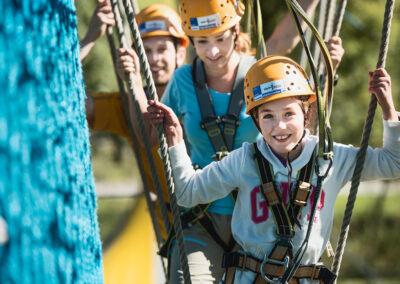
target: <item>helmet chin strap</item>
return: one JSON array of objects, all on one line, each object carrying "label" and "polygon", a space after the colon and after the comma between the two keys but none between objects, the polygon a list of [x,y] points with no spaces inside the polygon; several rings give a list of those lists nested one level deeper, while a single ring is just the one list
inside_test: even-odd
[{"label": "helmet chin strap", "polygon": [[[288,169],[288,190],[289,202],[289,206],[292,206],[292,190],[291,181],[292,169],[290,161],[290,153],[296,149],[299,146],[303,139],[306,133],[305,129],[304,128],[302,136],[299,140],[297,144],[287,153],[286,164],[286,165]],[[293,218],[293,220],[296,220],[296,224],[301,228],[299,221],[298,222],[297,218]],[[293,214],[294,210],[291,210],[292,214]],[[291,217],[293,217],[292,215]]]},{"label": "helmet chin strap", "polygon": [[291,187],[291,179],[292,169],[290,161],[290,153],[294,151],[301,143],[306,133],[305,129],[304,128],[302,136],[297,143],[287,154],[286,163],[288,170],[288,179],[289,195],[290,197]]}]

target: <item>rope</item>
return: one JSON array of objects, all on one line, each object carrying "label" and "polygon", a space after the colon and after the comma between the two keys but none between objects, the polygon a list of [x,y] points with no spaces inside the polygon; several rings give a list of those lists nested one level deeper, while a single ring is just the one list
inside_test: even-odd
[{"label": "rope", "polygon": [[[143,143],[146,155],[148,159],[149,165],[151,171],[156,192],[159,203],[164,225],[167,231],[171,230],[170,229],[170,225],[168,217],[168,212],[162,191],[160,181],[157,177],[157,173],[155,164],[150,147],[149,148],[149,143]],[[119,12],[117,0],[111,0],[112,7],[116,23],[117,36],[120,46],[126,49],[127,48],[126,39],[121,18],[120,12]],[[128,82],[128,93],[131,98],[135,104],[134,108],[139,109],[133,84],[133,75],[129,73]],[[136,113],[136,119],[138,123],[141,134],[142,139],[147,139],[148,135],[145,130],[143,117],[142,117],[141,113],[134,112]],[[124,107],[127,107],[128,104],[124,101]],[[126,120],[130,123],[130,117]],[[127,97],[122,95],[123,100]],[[139,161],[140,156],[137,156]]]},{"label": "rope", "polygon": [[338,11],[335,18],[334,22],[333,33],[334,36],[339,36],[339,31],[340,31],[343,20],[344,15],[347,3],[347,0],[340,0],[339,4],[338,5]]},{"label": "rope", "polygon": [[[110,49],[119,90],[122,99],[125,118],[128,124],[131,139],[133,148],[144,188],[144,193],[149,210],[150,215],[157,242],[158,248],[161,249],[162,239],[160,229],[158,225],[154,204],[151,199],[149,189],[149,184],[146,178],[146,174],[144,168],[144,164],[140,156],[140,151],[135,135],[130,117],[130,112],[127,100],[125,89],[122,81],[118,75],[116,71],[116,50],[113,35],[113,30],[111,26],[108,26],[106,33]],[[121,17],[118,10],[117,3],[113,3],[113,9],[118,11],[114,13],[116,22],[117,23],[116,27],[118,31],[118,35],[124,35],[124,29],[122,28],[122,24]],[[161,261],[164,273],[164,275],[167,275],[167,270],[164,264],[164,261]],[[121,47],[122,46],[126,45],[120,36],[119,39]],[[152,174],[152,179],[158,179],[158,174]],[[161,205],[160,208],[161,211]]]},{"label": "rope", "polygon": [[[167,144],[162,125],[157,125],[157,132],[160,145],[160,151],[164,166],[164,170],[166,177],[171,208],[172,211],[173,223],[176,235],[180,259],[181,266],[183,273],[184,283],[191,283],[187,257],[184,246],[184,241],[179,209],[174,191],[174,185],[168,152]],[[129,1],[123,0],[125,11],[128,18],[129,25],[134,39],[134,43],[138,54],[146,82],[149,89],[149,99],[154,100],[158,100],[158,98],[150,70],[149,64],[147,59],[136,21],[134,17],[135,13]]]},{"label": "rope", "polygon": [[[375,96],[371,94],[367,117],[364,126],[360,148],[357,154],[357,159],[355,169],[353,175],[350,191],[341,228],[340,236],[338,242],[335,257],[332,265],[332,269],[334,273],[338,274],[349,230],[349,226],[356,197],[364,164],[369,138],[371,132],[373,120],[377,104],[377,100]],[[394,4],[394,0],[387,0],[385,10],[379,56],[377,66],[377,68],[385,68],[386,57],[388,48],[391,23],[393,15]]]}]

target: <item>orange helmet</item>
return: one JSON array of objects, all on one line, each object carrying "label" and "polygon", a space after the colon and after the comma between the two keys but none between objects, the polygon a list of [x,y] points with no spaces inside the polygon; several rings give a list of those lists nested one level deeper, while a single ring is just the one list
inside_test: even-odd
[{"label": "orange helmet", "polygon": [[245,77],[244,86],[244,92],[246,104],[246,113],[251,115],[251,110],[267,102],[283,98],[295,96],[308,96],[308,100],[310,103],[316,100],[316,94],[311,87],[307,75],[300,65],[288,57],[271,55],[263,58],[259,60],[250,68]]},{"label": "orange helmet", "polygon": [[239,0],[211,0],[207,1],[201,0],[180,0],[179,9],[182,20],[182,26],[187,36],[207,36],[219,33],[227,30],[239,22],[245,11],[245,5]]},{"label": "orange helmet", "polygon": [[143,38],[154,36],[172,36],[181,40],[182,46],[186,47],[189,43],[188,39],[182,29],[181,24],[181,20],[179,16],[173,9],[166,5],[162,4],[153,4],[143,9],[136,15],[136,19],[142,39]]}]

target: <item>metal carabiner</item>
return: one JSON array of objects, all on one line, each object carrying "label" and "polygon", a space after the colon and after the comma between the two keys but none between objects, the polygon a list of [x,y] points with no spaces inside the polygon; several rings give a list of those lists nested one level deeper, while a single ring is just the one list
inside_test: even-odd
[{"label": "metal carabiner", "polygon": [[261,274],[264,280],[268,283],[272,284],[276,284],[281,283],[282,276],[278,278],[274,279],[269,279],[267,275],[265,275],[263,268],[267,261],[268,262],[274,264],[280,265],[284,266],[284,270],[285,272],[288,267],[289,263],[289,256],[287,255],[284,260],[285,261],[282,261],[271,259],[266,256],[265,256],[260,268]]}]

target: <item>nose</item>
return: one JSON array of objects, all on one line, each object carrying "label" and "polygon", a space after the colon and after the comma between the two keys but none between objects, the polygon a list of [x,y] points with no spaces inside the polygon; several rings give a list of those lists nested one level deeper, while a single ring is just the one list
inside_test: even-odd
[{"label": "nose", "polygon": [[149,52],[149,54],[147,54],[149,62],[149,64],[151,64],[157,62],[159,60],[160,56],[158,53],[159,52]]},{"label": "nose", "polygon": [[208,53],[209,57],[214,58],[217,56],[220,50],[219,49],[216,45],[210,45],[209,50],[208,48]]},{"label": "nose", "polygon": [[279,129],[286,129],[287,127],[287,125],[285,121],[280,119],[279,118],[276,122],[276,126],[275,127]]}]

